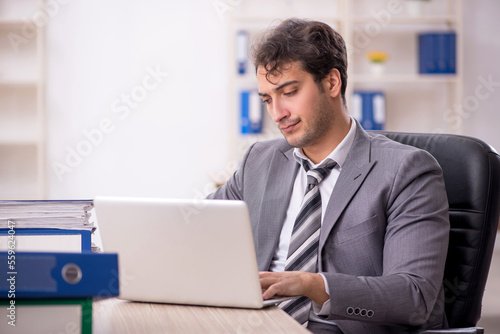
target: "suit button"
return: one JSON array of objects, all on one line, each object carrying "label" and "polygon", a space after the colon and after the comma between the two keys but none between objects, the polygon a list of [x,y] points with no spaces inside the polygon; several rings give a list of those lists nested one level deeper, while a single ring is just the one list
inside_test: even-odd
[{"label": "suit button", "polygon": [[365,316],[367,315],[367,310],[366,309],[362,309],[360,312],[360,315],[364,317]]},{"label": "suit button", "polygon": [[357,306],[354,310],[354,314],[357,315],[361,314],[360,313],[360,308],[358,307]]},{"label": "suit button", "polygon": [[348,307],[347,310],[346,309],[348,315],[351,315],[355,312],[354,311],[353,307]]},{"label": "suit button", "polygon": [[367,317],[371,318],[372,316],[373,318],[374,312],[373,310],[372,310],[368,310],[367,313]]}]

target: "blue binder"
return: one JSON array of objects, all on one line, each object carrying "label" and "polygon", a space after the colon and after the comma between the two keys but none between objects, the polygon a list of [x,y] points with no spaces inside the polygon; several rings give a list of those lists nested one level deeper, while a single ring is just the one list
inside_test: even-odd
[{"label": "blue binder", "polygon": [[419,66],[419,73],[424,74],[452,74],[456,73],[456,32],[437,32],[435,33],[421,33],[418,38],[419,44],[418,48]]},{"label": "blue binder", "polygon": [[260,98],[256,90],[245,90],[240,92],[240,104],[241,112],[240,116],[241,134],[254,134],[261,133],[262,131],[263,106]]},{"label": "blue binder", "polygon": [[108,253],[40,253],[22,252],[18,253],[10,252],[0,252],[0,263],[4,263],[4,269],[0,271],[0,299],[56,298],[71,298],[104,297],[119,296],[118,254]]},{"label": "blue binder", "polygon": [[236,40],[236,57],[238,70],[238,74],[243,75],[247,72],[248,55],[248,43],[249,37],[247,32],[243,30],[237,31]]},{"label": "blue binder", "polygon": [[385,105],[385,94],[381,91],[353,91],[353,107],[352,114],[359,122],[364,129],[369,130],[383,130],[385,127],[386,112]]},{"label": "blue binder", "polygon": [[419,67],[419,73],[424,74],[431,74],[437,72],[437,65],[436,60],[434,56],[435,52],[434,49],[436,48],[434,34],[427,33],[425,34],[420,34],[418,37],[419,47],[418,45]]},{"label": "blue binder", "polygon": [[[24,236],[36,236],[42,238],[49,235],[62,236],[76,235],[80,236],[81,240],[81,252],[91,252],[91,231],[89,230],[58,229],[54,228],[19,228],[15,230],[15,237]],[[0,228],[0,236],[12,235],[9,233],[10,229]]]}]

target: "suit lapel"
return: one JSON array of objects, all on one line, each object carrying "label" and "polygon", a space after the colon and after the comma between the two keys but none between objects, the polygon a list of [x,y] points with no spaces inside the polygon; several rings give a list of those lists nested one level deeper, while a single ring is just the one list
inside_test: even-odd
[{"label": "suit lapel", "polygon": [[321,250],[338,219],[367,176],[377,161],[371,161],[370,153],[371,145],[369,136],[361,127],[358,122],[356,129],[356,135],[351,150],[348,155],[333,191],[329,200],[321,230],[319,248]]},{"label": "suit lapel", "polygon": [[265,189],[261,206],[260,219],[261,225],[259,229],[259,235],[257,239],[259,243],[257,250],[257,258],[259,265],[259,270],[268,270],[279,241],[279,237],[281,232],[291,196],[295,179],[299,165],[293,157],[293,150],[291,147],[286,150],[276,150],[273,155],[271,161]]}]

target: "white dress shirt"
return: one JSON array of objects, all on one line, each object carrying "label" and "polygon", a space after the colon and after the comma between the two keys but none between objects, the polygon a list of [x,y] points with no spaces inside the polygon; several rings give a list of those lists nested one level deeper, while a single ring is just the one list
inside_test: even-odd
[{"label": "white dress shirt", "polygon": [[[351,117],[351,125],[348,133],[341,142],[327,157],[317,164],[313,164],[304,154],[300,148],[294,148],[294,157],[300,165],[302,160],[306,160],[312,170],[332,160],[338,162],[334,168],[322,181],[319,185],[319,191],[321,196],[322,208],[321,223],[323,223],[323,219],[326,209],[330,197],[354,140],[356,129],[356,123]],[[307,177],[305,169],[300,167],[295,180],[288,209],[287,210],[283,227],[280,236],[278,247],[274,255],[270,268],[271,271],[284,271],[287,256],[296,217],[299,212],[307,185]],[[320,315],[328,315],[330,308],[330,301],[328,300],[322,306],[313,302],[313,306],[314,312]],[[325,279],[326,292],[329,294],[329,289]]]}]

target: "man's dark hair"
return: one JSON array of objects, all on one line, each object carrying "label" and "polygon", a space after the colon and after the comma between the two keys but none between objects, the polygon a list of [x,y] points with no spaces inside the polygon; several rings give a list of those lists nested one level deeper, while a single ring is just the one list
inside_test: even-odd
[{"label": "man's dark hair", "polygon": [[260,66],[264,67],[267,72],[266,79],[270,81],[269,77],[276,75],[287,69],[291,62],[298,61],[304,70],[311,74],[317,85],[334,68],[339,71],[342,83],[341,88],[341,94],[344,105],[347,80],[347,57],[345,43],[341,35],[325,23],[292,18],[284,21],[277,26],[266,32],[252,48],[252,59],[256,69]]}]

